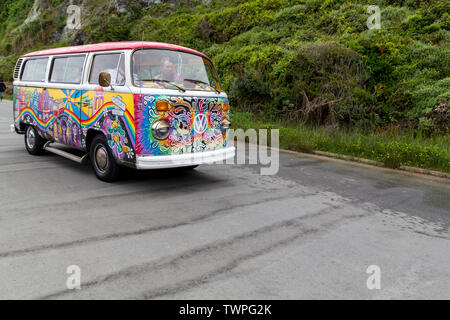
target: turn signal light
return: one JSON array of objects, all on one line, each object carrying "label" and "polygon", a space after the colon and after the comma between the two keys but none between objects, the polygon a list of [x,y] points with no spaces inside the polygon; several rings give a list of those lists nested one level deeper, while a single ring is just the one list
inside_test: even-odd
[{"label": "turn signal light", "polygon": [[160,101],[156,102],[156,109],[158,112],[162,112],[169,111],[170,107],[169,103],[167,101],[163,100],[164,101]]},{"label": "turn signal light", "polygon": [[223,111],[229,111],[229,107],[230,109],[229,104],[230,103],[224,103],[223,106]]}]

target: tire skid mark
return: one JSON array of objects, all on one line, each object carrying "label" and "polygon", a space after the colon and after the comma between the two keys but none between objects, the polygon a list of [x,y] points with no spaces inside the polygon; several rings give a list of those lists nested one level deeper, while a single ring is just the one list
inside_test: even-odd
[{"label": "tire skid mark", "polygon": [[[268,253],[274,250],[288,245],[298,240],[313,236],[316,236],[324,232],[326,228],[306,228],[296,221],[291,227],[296,226],[302,230],[292,235],[263,248],[252,253],[239,256],[227,264],[223,266],[210,271],[195,278],[182,281],[168,286],[150,290],[136,297],[131,297],[134,299],[153,299],[163,297],[165,297],[189,290],[210,282],[216,278],[230,272],[244,262],[257,257]],[[366,217],[368,215],[360,214],[349,216],[338,222],[343,222],[343,220],[358,219]],[[324,225],[328,228],[336,224],[337,223],[328,223]],[[329,211],[329,209],[325,209],[322,211]]]},{"label": "tire skid mark", "polygon": [[[86,196],[76,200],[66,201],[56,201],[51,203],[47,202],[37,206],[36,205],[27,207],[23,207],[19,209],[8,209],[14,211],[14,215],[20,213],[28,211],[38,210],[44,208],[48,209],[53,208],[56,210],[60,210],[66,206],[74,205],[78,206],[80,203],[84,204],[90,201],[104,200],[111,199],[125,199],[130,196],[139,197],[143,198],[148,199],[148,194],[141,190],[135,190],[127,192],[118,191],[121,193],[110,194],[106,194],[89,196],[87,191]],[[174,181],[173,185],[162,187],[154,186],[155,189],[151,189],[152,194],[158,194],[166,192],[169,190],[173,190],[174,186],[182,188],[195,188],[200,182],[192,183],[178,183]],[[211,181],[214,182],[221,182],[219,181]],[[110,188],[106,188],[105,192],[106,191]]]},{"label": "tire skid mark", "polygon": [[427,232],[421,231],[416,231],[418,230],[414,231],[415,233],[426,236],[438,239],[441,239],[450,240],[450,237],[440,235],[432,234]]},{"label": "tire skid mark", "polygon": [[[195,263],[204,259],[202,266],[207,266],[219,260],[225,250],[233,252],[238,251],[234,247],[241,245],[245,248],[254,248],[254,245],[244,245],[250,241],[267,241],[271,233],[278,233],[274,236],[282,239],[272,241],[258,249],[248,253],[244,252],[223,265],[203,273],[190,279],[184,279],[169,285],[146,291],[132,299],[153,299],[189,290],[211,281],[216,277],[230,272],[243,262],[287,245],[299,239],[325,232],[330,227],[348,220],[353,220],[367,217],[367,214],[355,214],[339,217],[333,221],[325,223],[319,227],[306,226],[303,222],[308,219],[320,217],[334,212],[335,207],[327,207],[317,212],[300,217],[283,221],[238,235],[230,239],[220,240],[204,246],[187,251],[166,261],[152,262],[130,267],[83,284],[83,290],[80,294],[86,293],[86,290],[95,288],[113,281],[124,281],[131,277],[137,277],[147,274],[151,277],[158,278],[158,273],[172,273],[175,275],[192,273],[185,270],[196,268]],[[70,290],[64,290],[37,298],[44,299],[64,298],[65,295],[78,294]]]},{"label": "tire skid mark", "polygon": [[0,252],[0,258],[4,258],[22,256],[28,254],[37,253],[48,250],[68,248],[92,243],[133,236],[137,236],[149,233],[172,229],[191,224],[196,223],[215,217],[225,215],[234,209],[246,207],[268,202],[293,198],[304,196],[302,195],[292,195],[284,197],[277,197],[267,198],[263,200],[260,199],[254,202],[237,205],[234,205],[212,211],[188,220],[178,222],[174,223],[140,229],[131,231],[127,231],[97,236],[88,237],[83,239],[55,244],[43,245],[22,249],[4,252]]},{"label": "tire skid mark", "polygon": [[[80,212],[85,209],[89,209],[96,206],[96,201],[110,199],[111,203],[109,203],[109,207],[116,207],[118,202],[132,201],[136,203],[143,200],[149,200],[150,198],[148,193],[149,191],[154,198],[159,198],[158,195],[164,194],[165,199],[177,198],[180,194],[173,192],[175,186],[181,190],[185,190],[187,187],[191,191],[203,191],[204,186],[198,183],[185,183],[181,184],[176,182],[172,185],[162,187],[154,186],[156,189],[125,192],[102,195],[89,196],[74,200],[68,201],[60,201],[38,205],[12,210],[13,212],[7,215],[2,214],[2,217],[13,216],[17,216],[23,214],[28,214],[34,211],[40,211],[45,210],[45,213],[59,212],[63,212],[75,209]],[[227,183],[229,184],[221,184],[217,187],[225,188],[234,185]],[[280,189],[270,189],[268,191],[277,191]],[[104,192],[110,192],[110,189],[106,188]],[[249,193],[250,197],[256,193]],[[169,195],[167,191],[173,191]],[[312,193],[308,193],[307,195],[314,194]],[[213,181],[216,183],[221,181]],[[87,196],[90,193],[86,193]]]}]

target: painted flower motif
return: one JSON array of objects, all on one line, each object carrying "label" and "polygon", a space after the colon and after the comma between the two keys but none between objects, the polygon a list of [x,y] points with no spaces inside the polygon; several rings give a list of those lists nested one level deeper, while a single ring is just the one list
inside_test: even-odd
[{"label": "painted flower motif", "polygon": [[107,141],[109,145],[113,151],[115,147],[116,149],[119,154],[123,152],[123,147],[122,145],[120,136],[124,136],[126,134],[123,130],[119,125],[118,121],[111,121],[111,126],[107,128],[107,130],[111,135],[111,139]]},{"label": "painted flower motif", "polygon": [[131,159],[134,155],[134,151],[127,146],[122,142],[126,140],[125,133],[119,124],[119,121],[112,121],[111,126],[107,128],[107,130],[111,135],[111,139],[107,141],[112,150],[113,150],[118,154],[116,155],[127,154]]}]

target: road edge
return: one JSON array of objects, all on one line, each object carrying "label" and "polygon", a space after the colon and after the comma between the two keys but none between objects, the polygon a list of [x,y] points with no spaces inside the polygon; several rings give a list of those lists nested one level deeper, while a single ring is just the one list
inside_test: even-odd
[{"label": "road edge", "polygon": [[369,168],[377,168],[387,172],[400,173],[406,175],[414,176],[431,180],[437,180],[449,183],[450,175],[444,172],[401,165],[398,169],[389,168],[382,162],[361,158],[351,156],[320,151],[312,151],[312,153],[307,153],[285,149],[281,149],[272,147],[267,147],[273,150],[285,153],[303,156],[323,160],[349,164]]}]

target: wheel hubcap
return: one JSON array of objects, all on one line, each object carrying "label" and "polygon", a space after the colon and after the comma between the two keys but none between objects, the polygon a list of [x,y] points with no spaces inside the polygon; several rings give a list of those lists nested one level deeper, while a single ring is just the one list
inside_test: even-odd
[{"label": "wheel hubcap", "polygon": [[106,171],[106,170],[108,166],[108,155],[107,150],[102,146],[100,145],[96,147],[95,156],[96,165],[99,171],[103,172]]},{"label": "wheel hubcap", "polygon": [[33,128],[31,127],[30,126],[27,132],[27,144],[30,149],[33,149],[35,145],[36,140],[36,136]]}]

